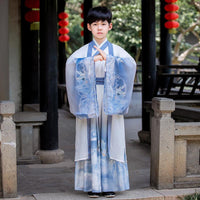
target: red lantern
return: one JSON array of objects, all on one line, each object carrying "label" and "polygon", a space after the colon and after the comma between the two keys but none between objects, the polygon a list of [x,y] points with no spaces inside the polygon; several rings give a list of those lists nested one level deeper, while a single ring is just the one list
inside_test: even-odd
[{"label": "red lantern", "polygon": [[168,4],[166,5],[165,5],[164,9],[168,12],[174,12],[178,10],[179,8],[179,6],[175,4]]},{"label": "red lantern", "polygon": [[70,37],[67,35],[61,35],[60,37],[59,35],[59,40],[60,42],[64,42],[69,41]]},{"label": "red lantern", "polygon": [[178,0],[165,0],[165,2],[170,3],[174,3]]},{"label": "red lantern", "polygon": [[40,1],[38,0],[25,0],[25,6],[29,8],[40,8]]},{"label": "red lantern", "polygon": [[81,22],[81,27],[84,27],[84,22]]},{"label": "red lantern", "polygon": [[67,34],[69,33],[69,29],[65,27],[68,26],[69,22],[70,21],[64,20],[64,19],[68,18],[68,14],[64,12],[60,12],[62,13],[59,13],[58,17],[62,20],[59,21],[59,26],[62,28],[59,28],[59,34],[60,34],[59,38],[58,38],[60,42],[67,42],[70,38]]},{"label": "red lantern", "polygon": [[179,6],[175,4],[174,3],[178,0],[166,0],[164,1],[168,3],[169,4],[166,4],[164,8],[168,13],[166,13],[164,17],[165,17],[166,20],[169,20],[164,24],[165,28],[169,29],[169,33],[176,33],[176,28],[180,27],[179,26],[179,23],[177,21],[173,21],[177,19],[178,19],[179,15],[176,13],[174,12],[177,11],[179,8]]},{"label": "red lantern", "polygon": [[84,36],[84,31],[82,30],[80,34],[82,36]]},{"label": "red lantern", "polygon": [[84,8],[84,4],[82,2],[81,6],[81,10],[85,9]]},{"label": "red lantern", "polygon": [[60,13],[59,13],[58,17],[60,18],[58,19],[63,19],[68,18],[68,14],[64,12]]},{"label": "red lantern", "polygon": [[82,17],[80,18],[84,18],[84,14],[82,12],[80,16]]},{"label": "red lantern", "polygon": [[172,12],[170,13],[166,13],[164,17],[166,18],[164,19],[170,20],[174,20],[178,19],[179,15],[176,13]]},{"label": "red lantern", "polygon": [[61,20],[60,22],[59,20],[59,26],[62,26],[60,27],[64,26],[68,26],[69,22],[70,21],[65,20]]},{"label": "red lantern", "polygon": [[59,34],[68,34],[69,33],[69,29],[67,28],[60,28],[59,30]]},{"label": "red lantern", "polygon": [[179,27],[179,23],[176,21],[167,21],[165,24],[165,28],[169,29],[178,28]]},{"label": "red lantern", "polygon": [[31,23],[35,22],[39,22],[40,20],[40,11],[36,10],[30,10],[32,11],[28,11],[25,15],[25,20]]}]

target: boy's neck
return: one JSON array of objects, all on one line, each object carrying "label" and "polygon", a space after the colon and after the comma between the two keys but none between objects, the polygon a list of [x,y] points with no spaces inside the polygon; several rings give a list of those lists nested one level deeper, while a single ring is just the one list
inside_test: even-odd
[{"label": "boy's neck", "polygon": [[107,38],[100,39],[96,39],[94,38],[95,41],[99,46],[107,40]]}]

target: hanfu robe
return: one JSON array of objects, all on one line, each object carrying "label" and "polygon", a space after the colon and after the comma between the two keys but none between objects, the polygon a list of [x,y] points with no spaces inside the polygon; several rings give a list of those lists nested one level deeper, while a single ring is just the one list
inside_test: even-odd
[{"label": "hanfu robe", "polygon": [[[73,53],[66,62],[66,84],[70,110],[76,117],[75,162],[75,190],[79,190],[95,192],[122,191],[129,189],[129,182],[128,169],[126,155],[125,136],[124,119],[123,114],[128,113],[128,107],[130,103],[136,69],[136,65],[134,60],[125,50],[118,46],[110,43],[106,40],[99,46],[94,40]],[[94,56],[100,53],[93,47],[95,45],[102,49],[106,54],[106,61],[100,61],[94,62]]]}]

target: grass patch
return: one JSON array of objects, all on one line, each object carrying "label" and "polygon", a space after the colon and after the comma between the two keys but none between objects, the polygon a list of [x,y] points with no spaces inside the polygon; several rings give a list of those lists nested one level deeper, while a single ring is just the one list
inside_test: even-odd
[{"label": "grass patch", "polygon": [[189,195],[188,195],[184,197],[179,198],[182,200],[200,200],[200,194],[196,193],[193,194]]}]

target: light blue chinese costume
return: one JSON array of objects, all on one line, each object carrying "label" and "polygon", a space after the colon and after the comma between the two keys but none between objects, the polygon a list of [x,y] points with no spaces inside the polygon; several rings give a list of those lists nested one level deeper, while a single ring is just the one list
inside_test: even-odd
[{"label": "light blue chinese costume", "polygon": [[[123,114],[127,113],[131,98],[133,87],[136,65],[134,60],[124,49],[105,40],[100,46],[94,41],[84,46],[75,52],[68,60],[66,66],[66,83],[69,102],[70,106],[70,110],[76,117],[76,139],[75,144],[76,148],[75,155],[75,190],[82,190],[86,192],[90,191],[95,192],[121,191],[128,190],[129,186],[128,168],[126,157],[125,136],[124,121]],[[106,61],[100,61],[94,62],[94,56],[99,53],[93,47],[95,44],[107,54]]]}]

